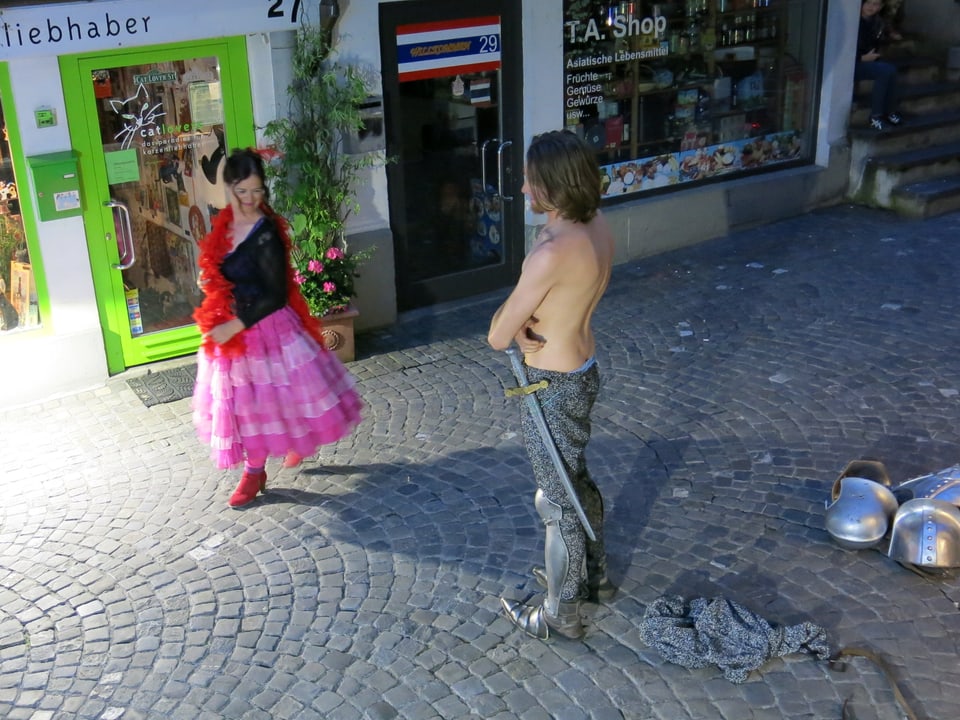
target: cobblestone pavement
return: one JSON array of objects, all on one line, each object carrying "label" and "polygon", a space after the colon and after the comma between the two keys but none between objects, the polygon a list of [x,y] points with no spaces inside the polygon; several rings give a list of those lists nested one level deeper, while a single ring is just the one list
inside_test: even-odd
[{"label": "cobblestone pavement", "polygon": [[542,528],[533,508],[533,488],[518,433],[518,405],[501,392],[511,382],[508,360],[485,345],[485,325],[504,294],[407,315],[389,331],[361,336],[355,372],[368,409],[357,433],[292,471],[270,463],[269,494],[241,511],[225,506],[237,475],[215,470],[192,432],[188,399],[145,409],[120,376],[95,391],[1,413],[4,469],[0,483],[0,716],[9,720],[183,718],[369,718],[373,720],[454,718],[701,720],[902,718],[889,684],[873,664],[856,658],[840,674],[805,652],[770,659],[743,684],[729,683],[715,665],[693,670],[670,664],[638,637],[643,608],[662,595],[730,598],[780,626],[808,620],[826,628],[833,646],[871,647],[887,661],[917,717],[932,720],[960,717],[960,584],[954,570],[925,578],[891,561],[881,549],[844,550],[824,531],[824,506],[836,477],[850,459],[879,458],[895,482],[956,464],[960,379],[959,214],[920,222],[845,205],[618,267],[597,322],[603,383],[588,457],[606,498],[610,575],[620,589],[614,601],[585,607],[586,640],[539,642],[517,632],[499,612],[499,594],[522,599],[537,589],[528,571],[542,556]]}]

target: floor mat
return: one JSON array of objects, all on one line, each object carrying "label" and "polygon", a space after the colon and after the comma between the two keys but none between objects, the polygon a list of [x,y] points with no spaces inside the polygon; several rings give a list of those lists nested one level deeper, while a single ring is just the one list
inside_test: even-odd
[{"label": "floor mat", "polygon": [[128,379],[127,383],[137,396],[147,407],[175,401],[192,396],[196,377],[197,367],[195,363],[183,366],[155,371],[149,370],[145,375]]}]

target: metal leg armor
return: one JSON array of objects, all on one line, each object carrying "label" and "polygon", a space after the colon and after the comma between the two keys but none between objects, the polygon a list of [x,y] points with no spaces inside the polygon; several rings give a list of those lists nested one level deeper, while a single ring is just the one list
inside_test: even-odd
[{"label": "metal leg armor", "polygon": [[550,501],[542,491],[538,489],[535,496],[535,508],[545,523],[545,565],[547,581],[547,590],[543,605],[549,613],[555,615],[559,606],[561,591],[570,571],[570,559],[568,550],[560,529],[560,522],[562,515],[562,510],[561,506]]},{"label": "metal leg armor", "polygon": [[562,515],[561,506],[549,500],[539,488],[535,497],[535,506],[546,527],[545,548],[545,565],[546,595],[541,605],[533,606],[524,605],[518,602],[501,598],[501,604],[508,618],[528,634],[541,639],[548,639],[551,630],[569,638],[580,638],[585,633],[579,616],[579,597],[561,601],[561,591],[571,571],[569,552],[560,530]]},{"label": "metal leg armor", "polygon": [[[584,472],[575,482],[578,493],[583,498],[583,506],[588,519],[596,534],[596,540],[585,539],[585,578],[580,584],[577,599],[594,603],[614,598],[616,588],[608,579],[606,573],[606,557],[602,531],[603,527],[603,502],[602,495],[590,477],[588,472]],[[548,574],[544,567],[534,567],[531,572],[535,580],[544,588],[548,588]]]}]

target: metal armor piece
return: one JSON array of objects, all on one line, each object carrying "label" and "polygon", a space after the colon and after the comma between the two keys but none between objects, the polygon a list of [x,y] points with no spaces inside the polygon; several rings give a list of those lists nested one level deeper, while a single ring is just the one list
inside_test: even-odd
[{"label": "metal armor piece", "polygon": [[834,483],[832,490],[832,499],[836,500],[839,496],[841,481],[846,477],[857,477],[871,480],[889,488],[891,486],[891,482],[883,463],[878,461],[863,460],[850,461]]},{"label": "metal armor piece", "polygon": [[549,639],[551,631],[571,639],[579,639],[585,634],[579,614],[579,601],[559,603],[557,614],[553,615],[548,613],[544,605],[531,606],[515,601],[500,598],[501,605],[508,618],[516,625],[529,635],[544,640]]},{"label": "metal armor piece", "polygon": [[545,571],[547,583],[547,592],[543,603],[548,612],[555,615],[560,601],[561,590],[570,570],[569,563],[569,553],[561,533],[559,524],[562,517],[562,510],[561,506],[553,502],[544,494],[542,490],[538,489],[535,494],[535,508],[543,521],[545,526]]},{"label": "metal armor piece", "polygon": [[508,619],[529,635],[542,639],[549,638],[551,630],[569,638],[580,638],[585,634],[579,615],[580,600],[576,598],[570,601],[561,601],[560,592],[570,570],[569,553],[560,530],[559,523],[562,517],[562,508],[547,497],[540,488],[535,495],[535,507],[545,526],[545,574],[546,594],[541,604],[531,606],[501,597],[501,605]]},{"label": "metal armor piece", "polygon": [[849,549],[860,549],[872,547],[881,541],[888,529],[890,518],[897,510],[899,504],[892,492],[885,486],[873,480],[850,476],[839,479],[840,486],[838,497],[826,507],[825,528],[840,545]]},{"label": "metal armor piece", "polygon": [[935,473],[908,480],[893,489],[894,493],[904,501],[923,498],[943,500],[960,507],[960,465],[956,465]]},{"label": "metal armor piece", "polygon": [[924,567],[945,568],[960,566],[960,509],[951,503],[943,500],[926,498],[920,498],[906,501],[899,509],[894,517],[888,554],[890,558],[902,563],[908,563]]}]

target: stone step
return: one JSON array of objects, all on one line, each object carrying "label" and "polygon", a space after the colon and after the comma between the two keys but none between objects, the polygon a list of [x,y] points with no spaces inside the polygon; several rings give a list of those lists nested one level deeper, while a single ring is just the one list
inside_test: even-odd
[{"label": "stone step", "polygon": [[869,127],[871,81],[855,83],[848,135],[850,142],[850,177],[848,197],[855,202],[892,209],[906,216],[923,218],[960,208],[960,82],[945,71],[942,60],[918,55],[924,51],[920,42],[913,42],[912,50],[903,42],[887,49],[885,58],[896,65],[900,99],[899,108],[904,119],[903,125],[878,131]]},{"label": "stone step", "polygon": [[850,127],[848,133],[853,151],[862,150],[861,155],[882,155],[944,143],[960,141],[960,108],[950,108],[945,110],[927,112],[917,116],[905,115],[903,124],[896,127],[888,127],[880,132],[864,126]]},{"label": "stone step", "polygon": [[862,180],[856,195],[857,200],[882,207],[891,207],[891,195],[895,187],[911,183],[938,178],[960,173],[960,142],[955,142],[868,158],[864,165]]},{"label": "stone step", "polygon": [[894,57],[888,60],[898,67],[898,80],[900,85],[907,86],[911,84],[921,84],[939,81],[943,79],[944,71],[944,59],[919,55]]},{"label": "stone step", "polygon": [[904,125],[879,131],[861,127],[850,128],[848,135],[850,142],[850,171],[848,196],[852,198],[860,198],[865,177],[865,170],[868,160],[939,145],[960,142],[960,109],[952,109],[947,111],[926,113],[917,117],[905,117]]},{"label": "stone step", "polygon": [[960,210],[960,174],[957,174],[900,185],[891,191],[891,208],[902,215],[921,219]]},{"label": "stone step", "polygon": [[[936,82],[910,85],[900,88],[900,109],[904,116],[918,116],[926,113],[937,112],[960,108],[960,82]],[[857,94],[854,98],[854,107],[851,111],[850,127],[868,127],[870,115],[870,94]]]}]

